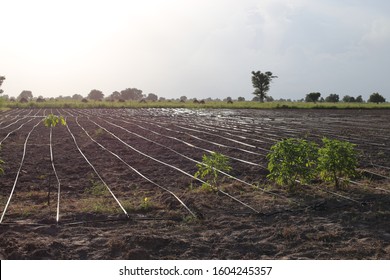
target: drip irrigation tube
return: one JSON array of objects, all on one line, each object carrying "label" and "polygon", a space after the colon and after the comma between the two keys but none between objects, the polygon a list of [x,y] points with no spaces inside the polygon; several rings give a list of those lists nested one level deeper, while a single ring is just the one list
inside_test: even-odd
[{"label": "drip irrigation tube", "polygon": [[49,136],[50,142],[50,153],[51,163],[57,182],[58,186],[57,188],[58,192],[57,199],[57,206],[56,221],[58,224],[59,220],[60,200],[61,185],[54,163],[53,151],[52,144],[52,127],[50,127],[50,138]]},{"label": "drip irrigation tube", "polygon": [[13,133],[19,130],[26,124],[32,121],[34,119],[31,119],[26,122],[22,124],[17,128],[8,133],[0,142],[0,145]]},{"label": "drip irrigation tube", "polygon": [[[144,156],[149,158],[159,163],[174,169],[202,183],[203,184],[209,185],[208,183],[200,179],[195,177],[187,172],[177,167],[167,163],[161,161],[142,152],[125,142],[113,133],[108,130],[102,126],[93,121],[89,119],[90,121],[99,127],[104,130],[118,140],[131,149],[139,153]],[[259,213],[259,211],[238,199],[223,191],[219,189],[218,190],[219,192],[229,197],[243,205],[248,208],[257,213]],[[253,187],[253,185],[233,176],[222,171],[214,168],[215,170],[228,177],[249,186]],[[267,193],[281,197],[286,198],[286,197],[281,196],[265,190],[260,188],[259,189],[261,190],[266,193]],[[130,132],[128,130],[124,128],[117,125],[114,125],[128,132]],[[205,165],[205,164],[195,160],[191,159],[192,161]]]},{"label": "drip irrigation tube", "polygon": [[93,139],[85,129],[85,128],[80,125],[76,116],[76,122],[78,125],[86,134],[91,140],[104,150],[108,152],[122,162],[133,171],[147,181],[167,192],[172,195],[175,199],[179,201],[179,202],[192,216],[197,217],[195,213],[192,211],[190,209],[177,195],[168,189],[158,184],[145,176],[140,172],[125,161],[119,156],[115,153],[108,149],[100,143]]},{"label": "drip irrigation tube", "polygon": [[[192,148],[198,149],[206,152],[211,154],[214,153],[212,150],[205,149],[194,145],[185,141],[172,136],[165,135],[152,130],[146,128],[137,124],[132,124],[144,130],[157,135],[161,137],[163,137],[174,140],[178,142],[180,142]],[[247,164],[254,166],[258,166],[265,169],[266,167],[260,164],[255,163],[227,155],[223,154],[225,156],[231,159]],[[135,133],[131,132],[132,133],[147,140],[164,147],[164,148],[168,148],[168,147],[151,140]],[[130,124],[128,122],[124,120],[119,120],[119,121]],[[108,117],[108,118],[113,119],[112,117]],[[177,152],[173,150],[175,153]]]},{"label": "drip irrigation tube", "polygon": [[107,189],[110,193],[121,209],[126,215],[128,218],[129,216],[127,212],[119,201],[114,194],[110,188],[103,179],[97,171],[96,169],[91,163],[86,156],[81,150],[75,138],[68,125],[66,123],[66,127],[69,133],[73,139],[74,143],[75,143],[76,147],[80,153],[86,161],[89,164],[103,184]]},{"label": "drip irrigation tube", "polygon": [[34,126],[28,134],[24,143],[24,147],[23,154],[18,171],[17,172],[12,189],[0,219],[0,224],[1,224],[3,220],[6,213],[8,207],[12,198],[20,173],[23,165],[26,153],[27,147],[27,143],[29,138],[31,134],[38,125],[40,124],[41,120],[36,124]]}]

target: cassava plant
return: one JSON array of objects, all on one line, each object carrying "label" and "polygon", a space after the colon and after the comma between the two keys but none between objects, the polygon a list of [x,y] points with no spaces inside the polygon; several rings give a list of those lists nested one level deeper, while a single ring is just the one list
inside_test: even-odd
[{"label": "cassava plant", "polygon": [[58,116],[53,114],[49,114],[43,121],[45,126],[48,127],[54,127],[59,123],[63,124],[61,125],[66,125],[66,122],[63,116]]},{"label": "cassava plant", "polygon": [[232,168],[229,163],[229,161],[227,157],[219,153],[213,152],[209,156],[205,154],[202,158],[202,163],[197,164],[198,171],[194,175],[194,177],[206,180],[207,185],[204,185],[205,188],[209,187],[213,190],[217,190],[218,176],[218,170],[225,172],[228,172],[232,170]]},{"label": "cassava plant", "polygon": [[313,142],[307,141],[303,139],[289,138],[278,142],[271,147],[271,152],[266,156],[269,161],[268,166],[269,173],[266,177],[274,181],[279,185],[286,186],[292,191],[298,180],[303,183],[307,183],[308,182],[316,177],[316,169],[318,150],[318,146]]},{"label": "cassava plant", "polygon": [[318,171],[322,180],[329,182],[333,182],[336,189],[340,187],[340,178],[348,178],[356,175],[356,169],[358,162],[357,157],[357,153],[354,147],[357,146],[356,145],[346,141],[342,141],[325,138],[322,139],[323,145],[318,152],[319,155],[318,160]]}]

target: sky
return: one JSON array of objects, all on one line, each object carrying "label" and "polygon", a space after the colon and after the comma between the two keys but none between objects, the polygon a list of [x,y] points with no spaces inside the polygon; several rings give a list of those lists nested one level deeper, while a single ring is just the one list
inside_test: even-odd
[{"label": "sky", "polygon": [[279,78],[273,80],[268,94],[277,99],[301,99],[311,92],[320,92],[322,97],[334,94],[355,96],[362,95],[366,100],[372,92],[378,92],[390,101],[389,69],[390,65],[390,1],[382,0],[155,0],[0,0],[0,76],[7,76],[2,87],[4,94],[15,97],[25,90],[31,90],[34,96],[52,97],[79,94],[86,96],[93,89],[101,90],[108,97],[112,92],[134,87],[143,90],[144,94],[155,93],[160,97],[177,98],[184,95],[190,98],[237,98],[241,96],[250,99],[254,96],[251,80],[251,71],[270,71]]}]

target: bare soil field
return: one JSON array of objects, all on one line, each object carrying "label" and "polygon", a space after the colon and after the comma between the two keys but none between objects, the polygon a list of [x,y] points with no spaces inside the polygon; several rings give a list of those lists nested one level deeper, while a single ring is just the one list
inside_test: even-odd
[{"label": "bare soil field", "polygon": [[[0,113],[0,156],[5,174],[0,175],[0,259],[390,259],[390,115],[388,110],[295,110],[141,109],[15,109]],[[320,181],[290,192],[267,181],[266,156],[271,146],[279,140],[290,137],[301,137],[320,143],[323,137],[351,141],[359,151],[359,170],[360,176],[339,190]],[[228,176],[220,175],[219,191],[212,192],[201,189],[202,183],[193,176],[203,155],[218,152],[227,156],[233,169]],[[67,126],[45,127],[41,120],[50,113],[66,117]]]}]

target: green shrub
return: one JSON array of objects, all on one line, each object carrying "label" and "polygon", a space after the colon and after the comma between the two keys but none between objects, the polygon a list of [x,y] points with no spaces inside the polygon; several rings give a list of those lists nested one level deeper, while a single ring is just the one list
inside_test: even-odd
[{"label": "green shrub", "polygon": [[356,145],[346,141],[333,140],[326,138],[321,139],[323,143],[323,147],[319,149],[318,154],[319,154],[318,163],[318,170],[320,174],[321,179],[328,182],[333,182],[336,188],[340,188],[340,183],[339,178],[348,178],[352,176],[356,175],[356,169],[358,162],[357,157],[357,153],[354,147],[357,146]]},{"label": "green shrub", "polygon": [[228,172],[232,170],[232,168],[229,163],[229,161],[227,157],[219,153],[214,152],[208,156],[209,155],[203,155],[202,159],[202,163],[197,163],[198,170],[193,177],[204,179],[206,180],[207,185],[203,185],[204,188],[207,189],[215,190],[217,189],[218,173],[217,169],[224,172]]},{"label": "green shrub", "polygon": [[291,190],[296,184],[297,180],[303,183],[308,182],[316,177],[316,166],[318,154],[318,147],[314,142],[310,142],[303,139],[289,138],[278,142],[271,147],[271,152],[266,156],[269,161],[268,166],[270,173],[267,177],[282,186],[286,186]]}]

